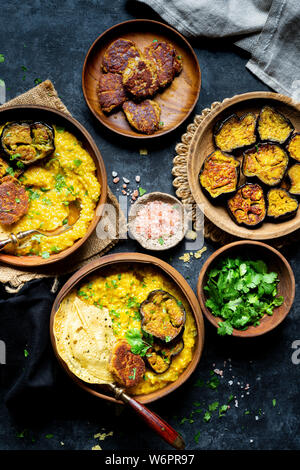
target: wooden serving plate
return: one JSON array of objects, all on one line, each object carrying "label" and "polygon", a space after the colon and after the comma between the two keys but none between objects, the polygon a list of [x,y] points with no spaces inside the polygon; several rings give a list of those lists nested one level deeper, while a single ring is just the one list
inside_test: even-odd
[{"label": "wooden serving plate", "polygon": [[[281,237],[295,231],[300,228],[300,210],[298,210],[297,215],[291,220],[279,223],[264,222],[260,228],[249,229],[238,225],[231,219],[224,204],[215,205],[210,202],[201,189],[198,176],[202,165],[206,157],[215,150],[213,139],[213,130],[216,123],[220,120],[222,120],[234,113],[241,115],[249,112],[253,112],[257,115],[261,108],[265,105],[271,105],[277,109],[290,119],[294,126],[296,131],[300,132],[300,104],[295,102],[289,97],[275,93],[267,92],[252,92],[234,96],[233,98],[224,100],[220,105],[215,107],[203,121],[194,134],[190,147],[190,151],[187,159],[188,163],[187,167],[189,184],[193,197],[198,205],[204,208],[204,213],[208,219],[221,229],[239,238],[250,239],[264,240]],[[241,173],[240,184],[244,183],[245,179]]]},{"label": "wooden serving plate", "polygon": [[154,401],[167,395],[176,389],[186,381],[195,369],[200,359],[202,353],[204,342],[204,325],[202,313],[196,297],[193,291],[182,275],[171,266],[165,262],[155,257],[139,253],[117,253],[119,254],[108,255],[94,261],[86,265],[77,272],[67,281],[58,294],[54,302],[51,313],[50,322],[50,335],[53,348],[58,361],[70,377],[76,384],[89,393],[100,398],[113,402],[123,404],[123,402],[115,399],[108,393],[106,393],[106,385],[93,385],[83,382],[72,373],[57,352],[56,343],[53,330],[54,317],[58,309],[61,302],[70,291],[87,277],[108,267],[128,263],[153,266],[160,270],[175,283],[187,300],[194,316],[198,333],[194,352],[192,360],[185,370],[176,381],[169,384],[165,387],[149,394],[139,395],[135,397],[140,403],[149,403]]},{"label": "wooden serving plate", "polygon": [[283,255],[276,249],[264,243],[253,241],[243,240],[226,245],[213,253],[206,261],[203,266],[200,273],[197,286],[197,293],[201,308],[207,319],[216,327],[222,319],[211,314],[210,310],[206,307],[205,303],[207,298],[204,289],[207,282],[208,272],[222,259],[228,257],[243,257],[247,259],[258,260],[263,260],[267,265],[269,272],[276,272],[279,278],[278,289],[278,295],[284,296],[284,303],[280,306],[275,308],[272,316],[266,315],[261,319],[258,326],[251,326],[246,330],[233,329],[232,336],[246,338],[260,336],[272,330],[280,324],[288,314],[292,306],[295,295],[295,278],[291,266]]},{"label": "wooden serving plate", "polygon": [[107,197],[107,180],[105,166],[100,152],[91,136],[81,124],[72,117],[60,111],[47,107],[32,105],[19,105],[0,109],[0,123],[9,121],[24,120],[40,120],[61,126],[65,128],[75,135],[93,159],[96,167],[97,177],[101,186],[101,192],[99,200],[95,210],[94,216],[88,229],[84,237],[75,242],[71,247],[57,254],[53,254],[49,258],[44,259],[39,256],[16,256],[0,252],[0,261],[10,265],[27,268],[28,267],[41,266],[59,261],[74,253],[90,236],[100,220]]},{"label": "wooden serving plate", "polygon": [[[199,64],[192,48],[185,38],[173,28],[157,21],[142,19],[138,19],[117,24],[106,31],[97,38],[88,51],[84,62],[82,74],[82,86],[85,99],[92,113],[101,123],[112,131],[125,136],[140,139],[147,139],[161,136],[177,128],[191,113],[198,99],[201,85],[201,74]],[[109,115],[103,113],[100,107],[96,91],[99,79],[102,74],[101,66],[104,53],[111,42],[121,37],[135,42],[141,51],[155,39],[170,42],[176,49],[183,59],[183,70],[166,89],[156,95],[154,99],[161,107],[161,114],[160,121],[164,123],[163,127],[150,136],[136,132],[128,123],[122,110]]]}]

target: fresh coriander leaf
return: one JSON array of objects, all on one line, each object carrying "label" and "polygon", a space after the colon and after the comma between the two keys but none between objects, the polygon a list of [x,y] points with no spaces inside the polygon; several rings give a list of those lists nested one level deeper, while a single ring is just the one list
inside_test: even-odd
[{"label": "fresh coriander leaf", "polygon": [[139,187],[139,195],[142,196],[147,192],[146,190],[141,187]]},{"label": "fresh coriander leaf", "polygon": [[46,259],[50,257],[50,253],[46,251],[42,252],[41,257],[45,259]]}]

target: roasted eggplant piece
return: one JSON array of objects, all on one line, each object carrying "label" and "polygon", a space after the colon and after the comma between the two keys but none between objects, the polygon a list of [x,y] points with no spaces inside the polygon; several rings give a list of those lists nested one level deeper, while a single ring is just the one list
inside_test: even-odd
[{"label": "roasted eggplant piece", "polygon": [[296,133],[294,134],[293,134],[289,140],[289,141],[286,146],[287,152],[288,152],[289,156],[298,162],[300,162],[300,133]]},{"label": "roasted eggplant piece", "polygon": [[210,198],[214,199],[214,200],[223,196],[227,196],[235,192],[237,188],[239,179],[239,161],[234,158],[234,157],[219,150],[216,150],[206,158],[203,164],[199,175],[200,185]]},{"label": "roasted eggplant piece", "polygon": [[289,160],[287,153],[278,144],[268,143],[259,144],[245,152],[243,158],[243,164],[242,168],[243,172],[246,177],[256,177],[263,183],[269,186],[274,186],[279,184],[285,175]]},{"label": "roasted eggplant piece", "polygon": [[233,197],[229,199],[227,205],[229,213],[235,223],[246,226],[248,228],[256,228],[263,223],[267,213],[266,204],[262,187],[258,184],[246,183],[245,185],[241,186]]},{"label": "roasted eggplant piece", "polygon": [[11,161],[20,162],[25,165],[31,164],[38,160],[45,158],[54,151],[54,131],[52,127],[42,122],[14,122],[6,124],[3,129],[1,135],[1,145],[5,154]]},{"label": "roasted eggplant piece", "polygon": [[278,222],[292,218],[296,215],[298,208],[298,203],[297,199],[289,194],[285,189],[279,188],[272,188],[267,195],[267,204],[268,208],[267,213],[268,217],[273,221]]},{"label": "roasted eggplant piece", "polygon": [[224,152],[232,153],[230,152],[250,146],[256,143],[257,138],[255,130],[256,130],[256,116],[252,113],[247,113],[239,118],[236,114],[231,115],[217,126],[214,133],[215,146]]},{"label": "roasted eggplant piece", "polygon": [[264,106],[261,110],[258,118],[257,125],[257,129],[258,135],[260,140],[265,142],[267,141],[282,144],[284,144],[293,132],[294,128],[293,124],[281,113],[275,109],[270,106]]},{"label": "roasted eggplant piece", "polygon": [[142,318],[142,330],[158,339],[167,343],[174,340],[183,330],[186,315],[182,303],[166,291],[162,290],[155,290],[150,292],[146,300],[140,305],[140,311]]},{"label": "roasted eggplant piece", "polygon": [[295,196],[300,196],[300,164],[295,164],[289,168],[288,173],[287,173],[290,180],[290,186],[289,190],[290,194],[297,195]]},{"label": "roasted eggplant piece", "polygon": [[169,345],[163,345],[159,343],[155,343],[152,348],[149,349],[146,355],[147,362],[154,372],[158,374],[162,374],[168,370],[171,364],[173,357],[177,355],[182,351],[184,347],[184,342],[180,337],[179,341],[174,342]]}]

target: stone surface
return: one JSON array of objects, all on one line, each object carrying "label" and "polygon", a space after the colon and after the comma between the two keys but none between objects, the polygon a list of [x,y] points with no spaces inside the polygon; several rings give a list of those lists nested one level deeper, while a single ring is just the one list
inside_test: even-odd
[{"label": "stone surface", "polygon": [[[186,384],[166,398],[150,407],[171,423],[185,438],[188,449],[295,449],[300,447],[299,429],[300,413],[298,404],[300,367],[291,362],[292,342],[300,338],[299,328],[300,324],[298,303],[300,291],[297,291],[294,307],[285,322],[272,333],[259,339],[240,341],[234,338],[220,338],[206,321],[206,340],[202,359],[195,373]],[[112,182],[112,171],[117,171],[119,177],[134,181],[137,171],[141,178],[140,186],[148,191],[161,191],[173,193],[171,170],[175,147],[188,123],[173,133],[148,144],[122,139],[106,131],[93,117],[85,103],[81,87],[81,71],[86,52],[97,36],[116,23],[136,17],[158,18],[151,11],[134,3],[121,0],[90,1],[70,0],[64,1],[48,0],[46,10],[41,1],[23,2],[12,0],[1,5],[0,51],[5,57],[5,62],[0,65],[0,78],[6,81],[8,100],[32,87],[36,78],[52,80],[61,98],[71,112],[90,132],[100,149],[106,165],[109,184],[117,196],[120,192]],[[22,422],[0,402],[0,449],[90,449],[99,443],[94,434],[115,431],[100,444],[103,449],[169,449],[131,411],[88,396],[72,385],[57,367],[59,381],[51,403],[42,405],[40,411],[33,410],[34,418],[28,422]],[[202,88],[195,114],[213,102],[235,94],[268,89],[245,69],[247,57],[224,40],[220,43],[202,40],[193,43],[202,71]],[[208,242],[206,251],[200,259],[194,259],[187,265],[178,259],[185,251],[184,245],[161,255],[184,275],[195,290],[198,275],[204,261],[217,247]],[[236,396],[225,416],[220,419],[216,411],[208,423],[203,422],[203,414],[197,413],[190,417],[198,402],[204,412],[212,402],[218,401],[221,405],[226,404],[231,393]],[[224,371],[217,389],[196,386],[198,379],[209,380],[213,369]],[[287,247],[283,251],[290,261],[297,278],[299,274],[299,251],[294,247]],[[144,251],[133,240],[121,242],[113,251]],[[148,155],[140,155],[140,147],[148,150]],[[25,437],[16,437],[16,433],[25,430]]]}]

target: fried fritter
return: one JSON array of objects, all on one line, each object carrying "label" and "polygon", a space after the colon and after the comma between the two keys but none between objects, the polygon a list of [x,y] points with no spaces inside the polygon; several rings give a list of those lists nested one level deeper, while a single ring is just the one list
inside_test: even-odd
[{"label": "fried fritter", "polygon": [[129,58],[140,57],[140,52],[136,46],[132,41],[123,38],[119,38],[111,44],[106,50],[103,58],[102,67],[104,72],[118,73],[122,74],[127,65]]},{"label": "fried fritter", "polygon": [[25,214],[27,213],[29,204],[29,198],[27,193],[24,187],[14,178],[9,176],[8,176],[2,179],[0,186],[0,223],[5,225],[9,225],[16,222],[18,220]]},{"label": "fried fritter", "polygon": [[181,56],[178,56],[176,51],[174,47],[170,44],[166,42],[160,41],[154,41],[148,46],[144,49],[144,54],[147,59],[156,64],[159,84],[160,87],[164,87],[173,81],[174,77],[181,72],[182,68],[182,60]]},{"label": "fried fritter", "polygon": [[133,127],[140,132],[146,134],[152,134],[159,128],[160,116],[161,110],[159,105],[155,101],[151,100],[145,100],[140,103],[136,103],[133,101],[128,101],[123,104],[123,110],[125,114],[127,119],[131,125]]},{"label": "fried fritter", "polygon": [[156,66],[150,61],[146,59],[136,58],[129,60],[126,68],[123,74],[123,84],[125,88],[133,97],[138,99],[142,99],[153,96],[158,89],[159,85]]},{"label": "fried fritter", "polygon": [[145,364],[141,356],[131,353],[131,347],[126,340],[122,340],[117,342],[112,352],[112,356],[110,362],[110,368],[118,383],[127,388],[133,387],[139,383],[142,379],[145,372]]},{"label": "fried fritter", "polygon": [[101,107],[104,112],[108,113],[122,105],[126,100],[126,94],[122,82],[122,75],[112,73],[102,74],[102,75],[99,81],[97,89],[97,93],[99,101]]}]

